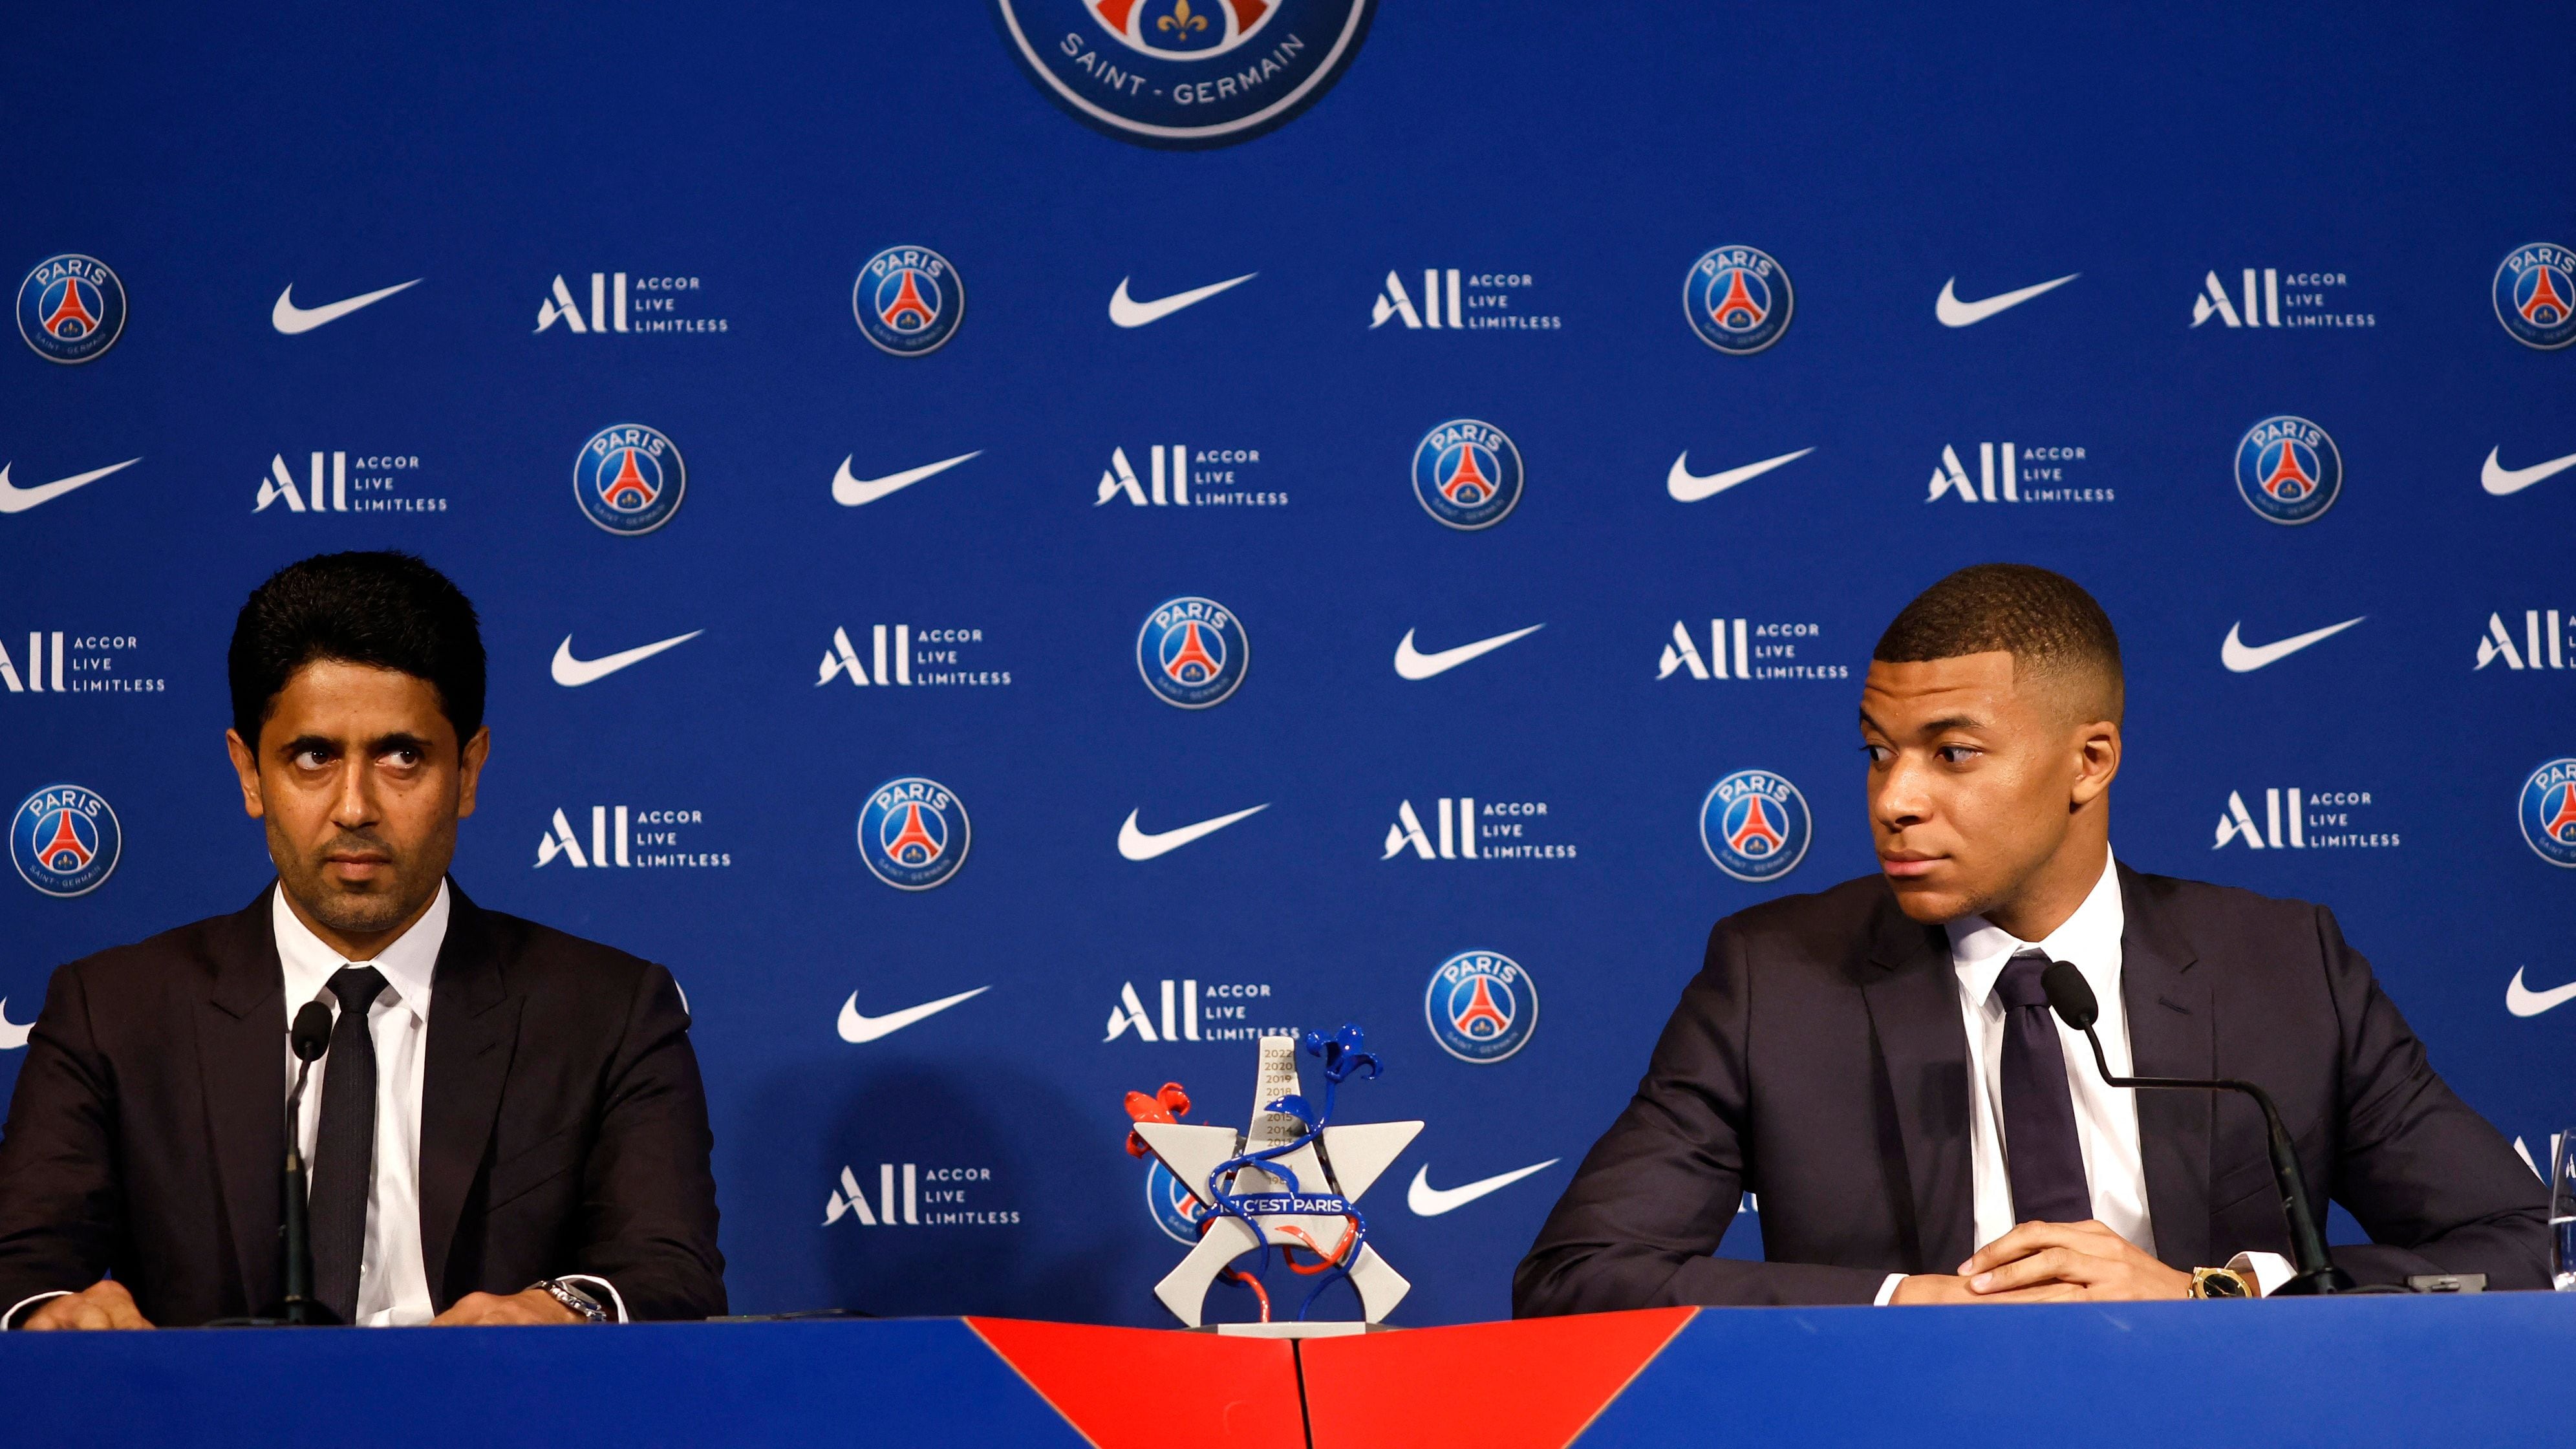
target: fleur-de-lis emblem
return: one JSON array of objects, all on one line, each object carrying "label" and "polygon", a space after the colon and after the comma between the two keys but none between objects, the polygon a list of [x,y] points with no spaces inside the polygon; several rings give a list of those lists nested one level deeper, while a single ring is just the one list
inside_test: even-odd
[{"label": "fleur-de-lis emblem", "polygon": [[1172,32],[1177,36],[1185,36],[1195,31],[1204,31],[1209,27],[1205,15],[1193,12],[1188,0],[1177,0],[1172,13],[1159,18],[1156,23],[1158,29]]}]

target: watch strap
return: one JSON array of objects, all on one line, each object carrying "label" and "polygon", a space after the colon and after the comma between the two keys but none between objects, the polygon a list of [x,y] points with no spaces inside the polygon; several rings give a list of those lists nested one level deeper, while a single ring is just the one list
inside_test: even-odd
[{"label": "watch strap", "polygon": [[529,1286],[533,1289],[543,1290],[574,1315],[591,1324],[602,1324],[609,1321],[608,1312],[595,1298],[578,1288],[551,1278],[539,1280]]}]

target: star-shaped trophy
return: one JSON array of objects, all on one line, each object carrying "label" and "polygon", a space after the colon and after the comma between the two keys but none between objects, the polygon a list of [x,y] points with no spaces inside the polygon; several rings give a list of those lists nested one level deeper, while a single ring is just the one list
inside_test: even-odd
[{"label": "star-shaped trophy", "polygon": [[1174,1083],[1157,1096],[1130,1092],[1131,1152],[1149,1151],[1208,1208],[1199,1244],[1155,1287],[1156,1296],[1187,1326],[1200,1327],[1209,1287],[1240,1255],[1270,1247],[1308,1252],[1322,1262],[1296,1271],[1324,1277],[1306,1299],[1310,1305],[1333,1277],[1346,1277],[1359,1295],[1366,1323],[1381,1322],[1405,1296],[1411,1284],[1374,1251],[1355,1203],[1424,1126],[1418,1121],[1344,1125],[1330,1123],[1335,1091],[1357,1069],[1374,1078],[1380,1068],[1354,1025],[1330,1037],[1307,1032],[1304,1049],[1320,1058],[1326,1083],[1323,1111],[1311,1110],[1299,1087],[1297,1036],[1273,1035],[1260,1038],[1254,1108],[1249,1129],[1183,1124],[1172,1119],[1188,1109],[1187,1095]]}]

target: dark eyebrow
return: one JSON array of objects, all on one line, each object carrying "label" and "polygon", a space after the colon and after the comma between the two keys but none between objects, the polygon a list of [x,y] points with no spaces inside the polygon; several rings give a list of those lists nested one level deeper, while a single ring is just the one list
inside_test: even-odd
[{"label": "dark eyebrow", "polygon": [[[1987,722],[1965,714],[1955,714],[1924,722],[1919,732],[1935,734],[1954,729],[1982,729],[1987,727]],[[1892,733],[1872,717],[1865,706],[1859,712],[1859,721],[1863,727],[1892,737]]]},{"label": "dark eyebrow", "polygon": [[369,754],[378,755],[397,750],[407,750],[425,756],[431,754],[431,746],[429,741],[411,733],[398,731],[377,738],[369,743]]}]

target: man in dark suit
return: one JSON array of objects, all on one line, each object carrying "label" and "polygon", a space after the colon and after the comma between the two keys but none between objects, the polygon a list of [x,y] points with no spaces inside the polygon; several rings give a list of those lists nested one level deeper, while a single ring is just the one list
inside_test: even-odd
[{"label": "man in dark suit", "polygon": [[226,736],[248,814],[263,821],[278,880],[245,909],[82,959],[55,972],[0,1137],[0,1327],[47,1329],[195,1324],[268,1312],[284,1295],[283,1206],[290,1016],[319,1000],[334,1020],[302,1111],[315,1297],[336,1321],[365,1324],[598,1322],[712,1316],[725,1311],[706,1108],[682,998],[662,966],[474,905],[446,876],[487,752],[484,654],[471,604],[417,558],[379,552],[308,558],[264,582],[241,611],[228,658],[235,727]]},{"label": "man in dark suit", "polygon": [[[1515,1312],[1536,1315],[1663,1305],[1990,1302],[2214,1296],[2265,1292],[2287,1277],[2287,1238],[2258,1108],[2236,1094],[2128,1091],[2103,1084],[2083,1037],[2054,1020],[2037,979],[2053,960],[2075,964],[2101,1001],[2103,1046],[2114,1074],[2246,1078],[2277,1097],[2312,1192],[2344,1204],[2375,1242],[2332,1250],[2337,1264],[2363,1283],[2400,1283],[2413,1273],[2485,1273],[2492,1288],[2547,1287],[2546,1190],[2497,1132],[2444,1085],[2406,1024],[2324,908],[2131,871],[2110,858],[2108,792],[2121,758],[2122,673],[2111,623],[2080,586],[2035,567],[1984,564],[1947,577],[1904,609],[1875,648],[1859,713],[1879,874],[1721,919],[1631,1102],[1587,1157],[1514,1277]],[[1758,1196],[1766,1262],[1711,1257],[1747,1190]]]}]

